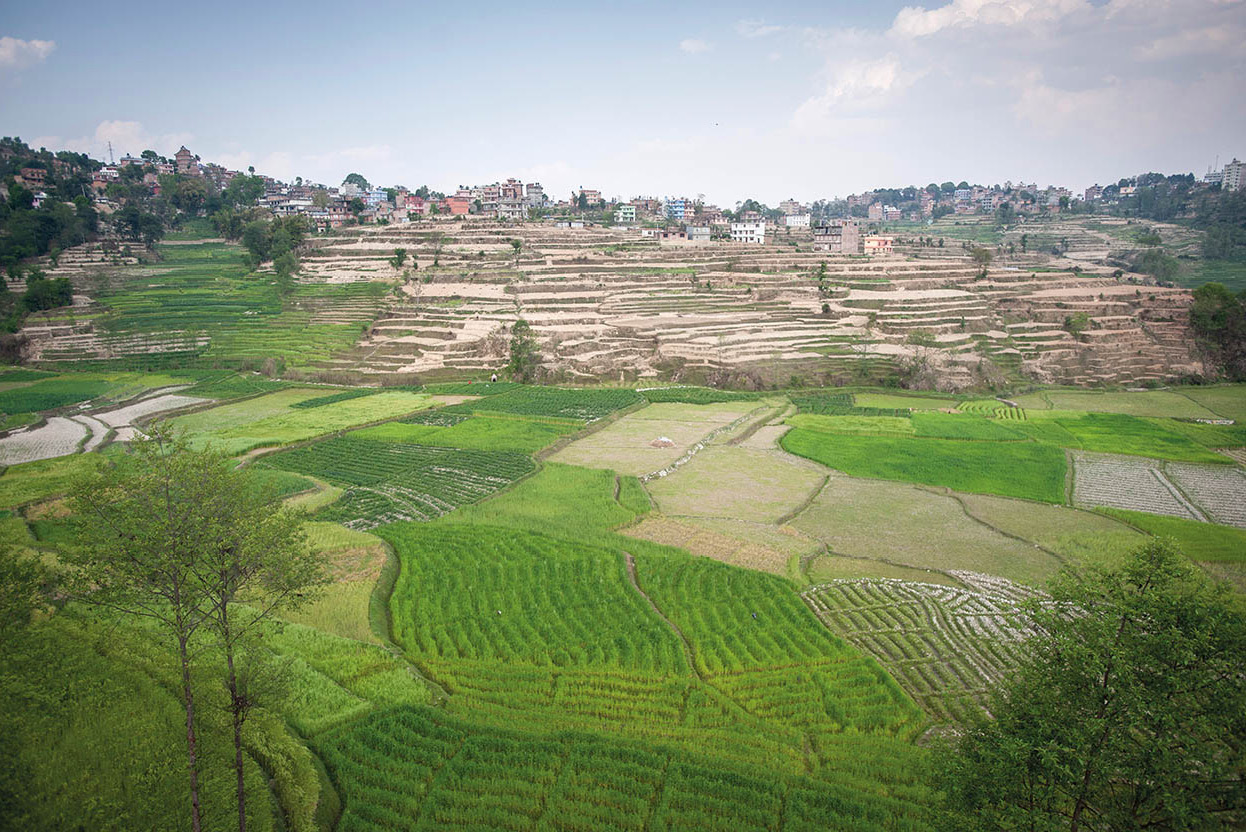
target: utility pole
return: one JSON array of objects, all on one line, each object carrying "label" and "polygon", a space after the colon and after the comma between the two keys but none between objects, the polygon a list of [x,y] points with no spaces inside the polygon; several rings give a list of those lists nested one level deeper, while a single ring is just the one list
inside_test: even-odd
[{"label": "utility pole", "polygon": [[110,165],[115,165],[115,160],[113,155],[113,151],[111,141],[108,142],[108,147],[110,159]]}]

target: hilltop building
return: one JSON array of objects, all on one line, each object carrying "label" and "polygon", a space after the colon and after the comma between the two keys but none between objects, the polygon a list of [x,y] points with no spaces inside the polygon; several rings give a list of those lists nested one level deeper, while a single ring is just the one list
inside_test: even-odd
[{"label": "hilltop building", "polygon": [[614,212],[614,223],[622,225],[629,225],[636,222],[636,207],[628,203],[624,203],[616,206]]},{"label": "hilltop building", "polygon": [[178,174],[191,175],[197,176],[199,172],[197,161],[193,153],[182,145],[175,155],[176,170]]},{"label": "hilltop building", "polygon": [[1223,176],[1221,184],[1222,189],[1226,191],[1235,191],[1243,189],[1243,167],[1244,163],[1234,158],[1230,163],[1226,164],[1223,170]]}]

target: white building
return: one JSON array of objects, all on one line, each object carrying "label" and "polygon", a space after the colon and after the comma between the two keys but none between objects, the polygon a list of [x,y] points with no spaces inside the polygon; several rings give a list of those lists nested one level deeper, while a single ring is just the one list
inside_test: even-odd
[{"label": "white building", "polygon": [[689,241],[700,242],[708,242],[711,238],[711,231],[710,226],[706,225],[699,226],[695,225],[686,225],[687,238]]},{"label": "white building", "polygon": [[785,225],[789,228],[809,228],[811,224],[811,215],[807,213],[791,214],[785,217]]},{"label": "white building", "polygon": [[745,222],[732,222],[730,228],[730,235],[733,242],[764,245],[765,239],[766,223],[762,221],[747,221]]},{"label": "white building", "polygon": [[516,221],[522,221],[526,219],[528,208],[527,204],[523,201],[519,199],[503,199],[498,202],[496,206],[496,216],[500,219]]},{"label": "white building", "polygon": [[1223,170],[1223,176],[1221,186],[1224,191],[1235,191],[1243,189],[1243,169],[1244,163],[1234,158],[1230,163],[1226,164]]},{"label": "white building", "polygon": [[622,225],[628,225],[636,223],[636,208],[633,204],[624,203],[616,206],[614,212],[614,223]]}]

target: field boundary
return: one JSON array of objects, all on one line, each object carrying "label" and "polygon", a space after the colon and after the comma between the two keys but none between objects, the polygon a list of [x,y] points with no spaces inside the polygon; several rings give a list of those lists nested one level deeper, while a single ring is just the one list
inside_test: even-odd
[{"label": "field boundary", "polygon": [[615,411],[602,418],[588,424],[578,431],[561,437],[549,445],[533,454],[534,459],[539,463],[565,448],[573,442],[586,437],[604,428],[625,416],[649,406],[649,401],[641,399],[642,401]]},{"label": "field boundary", "polygon": [[642,597],[659,617],[674,633],[680,640],[685,658],[692,673],[702,682],[707,681],[700,671],[695,660],[695,653],[688,639],[679,627],[669,618],[665,614],[639,584],[634,557],[628,552],[623,552],[627,574],[632,587]]},{"label": "field boundary", "polygon": [[833,474],[829,473],[823,475],[823,480],[798,506],[776,520],[774,524],[777,528],[790,523],[811,506],[813,502],[817,499],[832,479]]}]

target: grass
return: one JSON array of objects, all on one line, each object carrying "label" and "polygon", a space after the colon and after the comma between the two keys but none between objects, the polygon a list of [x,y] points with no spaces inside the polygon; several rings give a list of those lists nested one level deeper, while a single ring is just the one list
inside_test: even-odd
[{"label": "grass", "polygon": [[237,454],[256,448],[287,444],[331,433],[361,424],[400,416],[432,405],[433,401],[427,394],[404,392],[382,392],[363,398],[354,398],[308,409],[295,409],[300,402],[320,397],[319,391],[297,388],[271,393],[255,398],[177,417],[173,421],[174,426],[187,432],[193,446],[200,447],[211,445],[228,453]]},{"label": "grass", "polygon": [[404,442],[455,448],[487,450],[509,450],[533,453],[551,444],[561,437],[576,430],[572,425],[549,424],[517,418],[498,418],[484,412],[469,418],[455,419],[454,424],[442,426],[404,422],[392,422],[358,431],[355,435],[362,438],[394,442]]},{"label": "grass", "polygon": [[1041,393],[1024,395],[1015,400],[1026,409],[1047,409],[1070,410],[1120,414],[1139,416],[1185,418],[1215,418],[1215,414],[1181,392],[1167,391],[1110,392],[1060,390],[1052,390]]},{"label": "grass", "polygon": [[648,489],[661,512],[673,516],[708,516],[729,518],[747,522],[772,523],[798,508],[825,479],[823,472],[782,452],[729,446],[710,446],[701,451],[688,463],[667,476],[650,482]]},{"label": "grass", "polygon": [[915,434],[914,422],[907,417],[882,416],[826,415],[799,413],[786,419],[788,424],[801,428],[825,432],[858,435],[883,435],[910,436]]},{"label": "grass", "polygon": [[293,404],[292,408],[301,409],[314,408],[375,394],[381,391],[376,388],[356,388],[310,399],[305,399]]},{"label": "grass", "polygon": [[[484,524],[553,534],[579,540],[596,540],[613,528],[628,522],[649,510],[647,494],[635,478],[619,477],[612,471],[584,468],[547,461],[536,474],[489,500],[465,507],[446,516],[442,522],[461,524]],[[614,497],[616,485],[619,489],[619,500]]]},{"label": "grass", "polygon": [[334,635],[366,642],[376,642],[377,638],[370,627],[369,610],[372,591],[386,558],[386,550],[383,541],[371,534],[349,529],[335,523],[311,522],[305,526],[310,544],[327,562],[332,582],[301,608],[283,613],[285,620],[305,625]]},{"label": "grass", "polygon": [[955,399],[949,398],[939,398],[924,396],[883,393],[862,392],[854,394],[854,398],[856,406],[889,409],[937,410],[954,407],[957,403]]},{"label": "grass", "polygon": [[[728,402],[705,405],[695,405],[676,403],[658,403],[628,414],[599,430],[577,440],[553,455],[551,459],[562,463],[611,469],[627,475],[642,476],[665,468],[685,454],[687,450],[713,432],[730,424],[759,407],[758,402]],[[664,437],[674,443],[668,447],[653,444]]]},{"label": "grass", "polygon": [[6,468],[0,476],[0,508],[8,508],[44,500],[67,493],[78,479],[97,470],[106,463],[106,454],[95,453],[73,455],[21,464]]},{"label": "grass", "polygon": [[1181,388],[1181,392],[1187,397],[1216,414],[1219,418],[1229,418],[1246,422],[1246,384],[1235,384],[1200,387],[1191,387]]},{"label": "grass", "polygon": [[730,391],[699,387],[662,387],[637,391],[650,403],[672,403],[707,404],[734,401],[749,401],[756,400],[760,397],[759,393]]},{"label": "grass", "polygon": [[1111,508],[1099,508],[1099,512],[1118,519],[1154,536],[1173,538],[1178,546],[1190,559],[1200,562],[1239,564],[1246,563],[1246,530],[1180,518]]},{"label": "grass", "polygon": [[[955,497],[900,483],[834,476],[817,498],[790,524],[794,529],[825,544],[833,554],[853,559],[853,563],[836,565],[841,573],[855,565],[860,571],[843,577],[871,577],[880,575],[868,561],[922,571],[925,576],[907,572],[908,579],[929,580],[931,574],[963,570],[998,575],[1027,584],[1039,585],[1058,570],[1061,561],[1026,541],[1011,538],[969,516]],[[1049,508],[1040,504],[1027,504],[1039,509]]]},{"label": "grass", "polygon": [[1228,464],[1229,460],[1208,450],[1177,430],[1169,428],[1154,420],[1146,420],[1127,415],[1107,414],[1089,414],[1078,418],[1061,418],[1056,420],[1057,424],[1072,435],[1076,445],[1071,446],[1082,450],[1142,456],[1181,461]]},{"label": "grass", "polygon": [[104,379],[90,378],[75,378],[71,376],[42,379],[25,386],[0,392],[0,413],[16,414],[47,411],[94,399],[109,391],[114,385]]},{"label": "grass", "polygon": [[[1140,536],[1126,525],[1099,514],[1063,506],[1045,505],[985,495],[955,495],[968,515],[1008,535],[1021,538],[1055,553],[1069,563],[1091,563],[1114,565],[1122,561],[1126,554],[1141,543]],[[1035,551],[1034,559],[1042,557]]]},{"label": "grass", "polygon": [[997,494],[1054,503],[1063,503],[1066,463],[1063,451],[1057,448],[1035,443],[966,442],[940,439],[837,435],[795,427],[780,439],[784,449],[853,476],[907,481],[976,493]]},{"label": "grass", "polygon": [[937,412],[919,412],[913,414],[911,422],[917,436],[969,440],[1008,441],[1025,440],[1025,434],[1011,427],[1005,422],[993,420],[970,414],[952,414]]}]

